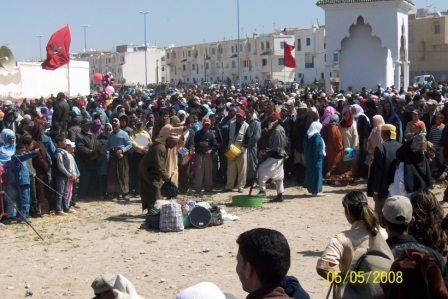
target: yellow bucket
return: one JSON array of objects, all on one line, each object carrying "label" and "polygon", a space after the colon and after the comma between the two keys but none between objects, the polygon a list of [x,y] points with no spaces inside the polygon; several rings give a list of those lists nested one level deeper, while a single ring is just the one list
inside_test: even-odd
[{"label": "yellow bucket", "polygon": [[225,156],[230,160],[233,160],[241,154],[241,150],[239,148],[232,144],[229,149],[225,152]]}]

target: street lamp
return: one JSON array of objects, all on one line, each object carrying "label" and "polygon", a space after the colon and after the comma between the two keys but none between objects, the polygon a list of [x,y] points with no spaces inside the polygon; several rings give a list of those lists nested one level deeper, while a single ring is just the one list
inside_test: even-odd
[{"label": "street lamp", "polygon": [[148,84],[147,75],[147,32],[146,17],[148,13],[149,15],[149,11],[139,11],[140,14],[143,14],[144,18],[144,35],[145,53],[144,63],[145,67],[145,86],[149,85]]},{"label": "street lamp", "polygon": [[38,38],[39,46],[39,56],[41,62],[42,60],[42,47],[41,42],[42,44],[42,39],[43,35],[40,34],[35,36]]},{"label": "street lamp", "polygon": [[84,41],[84,52],[87,52],[86,32],[87,28],[91,27],[89,26],[91,25],[81,25],[82,29],[83,27]]},{"label": "street lamp", "polygon": [[238,30],[237,39],[237,60],[238,58],[237,65],[237,73],[238,71],[237,80],[237,84],[240,85],[240,25],[239,0],[237,0],[237,32]]}]

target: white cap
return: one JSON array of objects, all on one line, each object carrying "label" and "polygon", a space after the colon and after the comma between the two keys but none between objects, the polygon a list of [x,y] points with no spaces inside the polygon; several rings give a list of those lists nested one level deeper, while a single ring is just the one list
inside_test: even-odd
[{"label": "white cap", "polygon": [[386,199],[382,211],[384,218],[389,222],[393,224],[409,224],[412,219],[413,208],[409,198],[402,196],[394,196]]}]

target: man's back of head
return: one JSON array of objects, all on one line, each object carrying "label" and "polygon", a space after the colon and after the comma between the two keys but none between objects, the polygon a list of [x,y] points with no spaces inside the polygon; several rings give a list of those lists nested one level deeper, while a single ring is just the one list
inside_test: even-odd
[{"label": "man's back of head", "polygon": [[245,232],[240,235],[237,240],[239,247],[237,259],[238,263],[236,269],[244,290],[252,294],[255,292],[260,295],[263,296],[268,294],[278,287],[281,281],[286,275],[290,267],[291,260],[290,255],[290,247],[284,235],[275,230],[263,228],[257,228]]}]

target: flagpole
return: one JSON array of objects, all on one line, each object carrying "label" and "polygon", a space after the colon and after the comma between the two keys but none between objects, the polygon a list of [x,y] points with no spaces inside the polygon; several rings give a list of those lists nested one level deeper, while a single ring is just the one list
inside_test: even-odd
[{"label": "flagpole", "polygon": [[68,98],[70,98],[70,65],[69,67],[70,59],[69,62],[67,64],[67,73],[68,89]]},{"label": "flagpole", "polygon": [[[284,86],[286,92],[286,70],[285,59],[285,55],[283,55],[284,57],[283,61],[284,63]],[[283,43],[284,49],[283,49],[285,53],[286,42],[286,39],[284,39]]]}]

